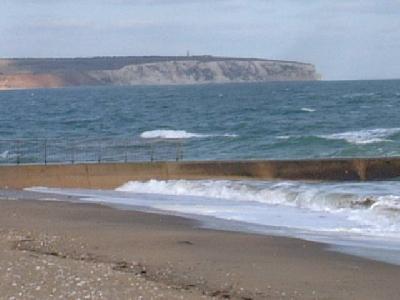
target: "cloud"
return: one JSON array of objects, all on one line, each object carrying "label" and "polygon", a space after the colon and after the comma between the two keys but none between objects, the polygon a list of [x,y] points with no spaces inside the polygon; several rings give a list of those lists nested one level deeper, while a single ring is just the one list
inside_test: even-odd
[{"label": "cloud", "polygon": [[196,53],[230,56],[247,56],[306,61],[314,63],[327,79],[356,78],[389,77],[400,77],[400,71],[392,61],[400,61],[400,20],[398,16],[400,1],[396,0],[202,0],[69,0],[62,1],[47,0],[1,0],[0,35],[0,56],[84,56],[103,55],[184,54],[187,48]]},{"label": "cloud", "polygon": [[57,30],[61,30],[72,29],[77,30],[90,29],[94,29],[97,27],[96,23],[87,20],[69,19],[37,19],[39,20],[34,20],[28,24],[27,24],[31,29],[38,30],[48,29]]},{"label": "cloud", "polygon": [[135,20],[131,19],[113,20],[105,22],[95,22],[91,20],[73,19],[38,19],[23,25],[33,31],[40,30],[51,30],[55,31],[60,30],[64,31],[67,30],[88,30],[99,31],[124,30],[141,29],[161,26],[166,25],[159,22],[152,21],[148,20]]},{"label": "cloud", "polygon": [[110,3],[119,4],[141,5],[146,5],[144,4],[153,5],[165,5],[178,4],[189,5],[197,3],[211,3],[232,2],[237,2],[237,0],[102,0]]},{"label": "cloud", "polygon": [[150,20],[142,20],[126,19],[124,20],[117,20],[110,22],[110,26],[115,29],[140,29],[152,27],[163,26],[163,23],[158,21],[158,22]]}]

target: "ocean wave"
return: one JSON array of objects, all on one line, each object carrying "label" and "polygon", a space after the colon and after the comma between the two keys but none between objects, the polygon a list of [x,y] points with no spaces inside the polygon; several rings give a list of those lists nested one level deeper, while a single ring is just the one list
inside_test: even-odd
[{"label": "ocean wave", "polygon": [[60,189],[34,187],[26,190],[44,193],[67,195],[78,197],[87,202],[105,203],[111,205],[127,205],[148,208],[182,214],[202,215],[243,222],[264,226],[273,226],[302,229],[312,232],[335,232],[343,234],[354,234],[372,237],[395,238],[400,242],[400,182],[319,183],[287,181],[240,181],[218,180],[179,180],[163,181],[151,180],[142,182],[138,181],[128,182],[114,191],[96,190]]},{"label": "ocean wave", "polygon": [[396,134],[400,133],[400,128],[377,128],[375,129],[368,129],[356,131],[350,131],[338,133],[319,135],[313,135],[309,136],[303,135],[280,135],[275,137],[276,139],[283,140],[306,138],[314,137],[315,138],[320,138],[328,140],[342,140],[352,144],[360,145],[367,144],[387,142],[391,142],[394,141],[389,138]]},{"label": "ocean wave", "polygon": [[387,139],[391,136],[395,134],[400,133],[400,128],[377,128],[375,129],[368,129],[356,131],[352,131],[323,135],[319,135],[318,137],[331,140],[344,140],[352,144],[366,144],[386,142],[390,142],[393,140]]},{"label": "ocean wave", "polygon": [[371,97],[377,94],[375,93],[372,92],[368,93],[351,93],[343,95],[342,98],[351,99],[365,97]]},{"label": "ocean wave", "polygon": [[366,205],[366,199],[347,193],[345,194],[338,192],[334,189],[326,189],[326,186],[291,182],[260,182],[213,180],[201,180],[197,181],[183,180],[160,181],[156,180],[152,180],[144,182],[136,181],[131,181],[117,188],[117,191],[141,193],[159,194],[179,196],[192,196],[207,197],[239,201],[252,201],[270,204],[280,204],[320,210],[332,210],[346,208],[362,207]]},{"label": "ocean wave", "polygon": [[314,112],[317,110],[315,109],[305,107],[300,109],[302,110],[300,111],[307,112]]},{"label": "ocean wave", "polygon": [[0,154],[0,159],[7,159],[9,154],[9,151],[5,150],[7,151],[5,151],[1,153]]},{"label": "ocean wave", "polygon": [[11,159],[17,157],[17,155],[9,152],[9,150],[7,150],[1,153],[0,154],[0,160],[4,160]]},{"label": "ocean wave", "polygon": [[201,205],[201,197],[221,199],[237,202],[256,202],[271,205],[280,205],[327,213],[346,215],[348,219],[369,227],[370,231],[382,233],[386,231],[400,235],[400,196],[395,193],[400,190],[400,183],[394,186],[392,182],[386,186],[382,183],[325,184],[317,183],[282,182],[239,181],[217,180],[201,180],[197,181],[181,180],[161,181],[151,180],[146,182],[132,181],[127,183],[116,189],[115,191],[144,194],[154,194],[176,196],[190,196],[199,197],[197,204]]},{"label": "ocean wave", "polygon": [[219,135],[213,134],[207,134],[193,133],[182,130],[167,130],[161,129],[159,130],[154,130],[142,132],[140,135],[141,138],[148,139],[182,139],[201,138],[218,137],[216,136],[225,137],[237,137],[237,135],[233,134],[223,134]]}]

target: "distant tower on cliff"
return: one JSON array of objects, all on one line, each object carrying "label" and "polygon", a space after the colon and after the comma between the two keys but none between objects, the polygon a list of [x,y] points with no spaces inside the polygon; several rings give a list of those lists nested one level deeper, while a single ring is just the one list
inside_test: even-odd
[{"label": "distant tower on cliff", "polygon": [[191,51],[187,50],[186,55],[188,57],[190,57],[190,52]]}]

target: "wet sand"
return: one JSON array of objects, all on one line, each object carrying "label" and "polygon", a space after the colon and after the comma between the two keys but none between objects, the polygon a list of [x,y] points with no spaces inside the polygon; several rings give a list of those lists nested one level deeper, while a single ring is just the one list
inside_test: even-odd
[{"label": "wet sand", "polygon": [[229,299],[400,299],[400,267],[324,250],[324,245],[296,239],[200,229],[196,227],[196,222],[184,218],[131,211],[121,211],[94,204],[23,200],[0,200],[0,298],[5,299],[206,299],[214,298]]}]

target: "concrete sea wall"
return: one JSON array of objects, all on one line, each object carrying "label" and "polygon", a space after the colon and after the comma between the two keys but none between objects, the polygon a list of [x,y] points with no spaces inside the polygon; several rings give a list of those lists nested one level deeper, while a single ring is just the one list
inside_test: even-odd
[{"label": "concrete sea wall", "polygon": [[395,178],[400,176],[400,158],[381,158],[377,159],[338,159],[283,161],[218,161],[129,163],[86,164],[64,165],[34,165],[0,166],[0,188],[10,188],[17,189],[34,186],[112,189],[130,180],[142,180],[157,179],[161,180],[176,179],[249,179],[272,180],[276,179],[297,180],[328,180],[332,181],[367,180],[382,180]]}]

